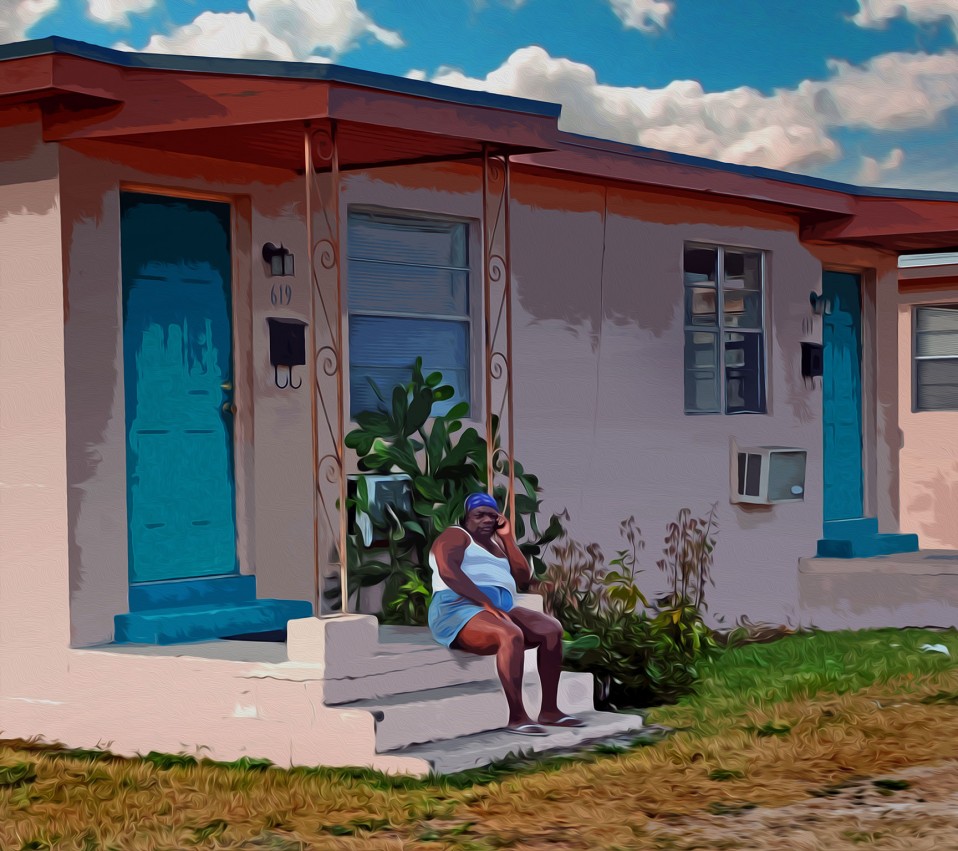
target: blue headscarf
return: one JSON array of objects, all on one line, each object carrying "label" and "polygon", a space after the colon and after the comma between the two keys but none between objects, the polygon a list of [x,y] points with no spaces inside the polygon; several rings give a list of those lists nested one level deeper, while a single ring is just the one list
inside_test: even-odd
[{"label": "blue headscarf", "polygon": [[498,511],[498,506],[494,498],[489,494],[482,492],[469,494],[465,501],[465,511],[467,515],[473,510],[479,507],[486,506],[490,507]]}]

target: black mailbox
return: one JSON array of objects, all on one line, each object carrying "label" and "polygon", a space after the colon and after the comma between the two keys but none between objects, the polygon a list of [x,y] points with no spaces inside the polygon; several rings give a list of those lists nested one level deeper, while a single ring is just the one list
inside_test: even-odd
[{"label": "black mailbox", "polygon": [[[277,387],[283,388],[290,387],[297,389],[303,383],[292,384],[292,367],[306,364],[306,351],[305,330],[308,324],[298,319],[270,317],[266,319],[269,325],[270,343],[270,362],[274,367],[274,377]],[[280,366],[288,370],[288,378],[286,384],[280,384],[278,376]]]},{"label": "black mailbox", "polygon": [[821,377],[823,374],[823,345],[811,342],[801,342],[801,370],[803,378],[808,378]]}]

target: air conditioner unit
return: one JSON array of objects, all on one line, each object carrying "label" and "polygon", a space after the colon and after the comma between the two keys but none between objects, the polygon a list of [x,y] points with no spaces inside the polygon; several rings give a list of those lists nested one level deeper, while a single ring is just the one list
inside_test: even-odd
[{"label": "air conditioner unit", "polygon": [[807,452],[803,449],[775,446],[748,447],[733,447],[732,489],[731,501],[735,503],[772,504],[801,501],[804,497],[805,473]]},{"label": "air conditioner unit", "polygon": [[372,545],[374,538],[374,530],[389,526],[388,510],[387,506],[407,512],[412,511],[412,489],[411,478],[406,474],[392,474],[382,475],[366,474],[359,476],[349,476],[351,483],[355,486],[360,478],[364,479],[367,486],[369,513],[356,511],[356,525],[362,534],[365,547]]}]

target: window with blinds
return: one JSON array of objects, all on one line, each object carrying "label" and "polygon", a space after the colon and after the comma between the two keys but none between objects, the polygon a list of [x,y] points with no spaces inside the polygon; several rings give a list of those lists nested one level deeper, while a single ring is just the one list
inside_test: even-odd
[{"label": "window with blinds", "polygon": [[922,411],[958,410],[958,305],[915,307],[913,340],[914,360],[914,410]]},{"label": "window with blinds", "polygon": [[350,416],[382,406],[370,382],[374,383],[388,401],[394,386],[410,381],[412,364],[422,356],[424,372],[441,371],[445,383],[452,385],[456,395],[434,407],[435,413],[443,413],[462,400],[471,405],[470,376],[471,327],[468,223],[389,213],[350,210],[347,219],[348,234],[347,281],[348,300]]}]

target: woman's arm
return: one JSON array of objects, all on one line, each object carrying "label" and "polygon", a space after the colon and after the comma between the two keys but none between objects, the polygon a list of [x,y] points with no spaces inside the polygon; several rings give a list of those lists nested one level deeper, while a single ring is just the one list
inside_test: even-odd
[{"label": "woman's arm", "polygon": [[512,575],[520,589],[526,587],[532,578],[532,571],[526,558],[519,548],[512,533],[510,520],[500,515],[499,524],[496,529],[496,533],[508,558]]},{"label": "woman's arm", "polygon": [[435,541],[432,551],[435,556],[440,576],[449,588],[456,593],[480,606],[486,611],[501,619],[508,619],[506,614],[494,606],[492,602],[462,570],[461,566],[465,551],[469,544],[469,539],[465,532],[448,528]]}]

